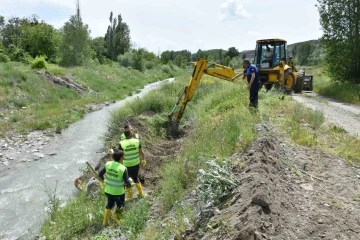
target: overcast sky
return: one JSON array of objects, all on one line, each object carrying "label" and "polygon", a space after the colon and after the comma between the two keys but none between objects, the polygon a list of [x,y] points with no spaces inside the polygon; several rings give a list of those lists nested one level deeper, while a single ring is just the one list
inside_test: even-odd
[{"label": "overcast sky", "polygon": [[[254,49],[256,39],[269,38],[282,38],[287,40],[289,44],[319,38],[322,34],[319,22],[319,15],[315,6],[317,0],[183,0],[179,1],[163,0],[80,0],[82,18],[91,28],[91,37],[104,36],[109,22],[109,16],[111,11],[116,15],[121,14],[125,22],[129,25],[132,39],[136,47],[144,47],[156,53],[168,50],[178,50],[187,49],[195,53],[198,49],[213,49],[218,48],[227,49],[234,46],[240,51]],[[75,0],[0,0],[0,14],[7,18],[13,16],[25,17],[35,14],[48,23],[58,28],[62,27],[72,14],[76,13]]]}]

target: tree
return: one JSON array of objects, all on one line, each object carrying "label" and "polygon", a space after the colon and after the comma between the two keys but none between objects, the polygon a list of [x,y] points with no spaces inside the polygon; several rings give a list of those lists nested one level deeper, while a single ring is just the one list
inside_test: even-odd
[{"label": "tree", "polygon": [[107,51],[106,47],[105,46],[105,41],[104,37],[99,37],[92,39],[90,42],[90,46],[92,50],[96,53],[96,58],[99,60],[100,64],[106,63],[105,62],[105,58]]},{"label": "tree", "polygon": [[129,27],[123,20],[120,14],[119,14],[117,18],[113,18],[113,12],[111,12],[109,17],[110,23],[108,27],[107,32],[105,36],[105,45],[107,49],[107,57],[115,61],[117,59],[118,55],[122,55],[130,49],[130,42],[131,40],[130,35],[130,31]]},{"label": "tree", "polygon": [[83,65],[88,56],[90,51],[89,42],[89,34],[88,25],[84,24],[79,14],[70,17],[69,21],[65,23],[62,29],[62,41],[59,48],[60,56],[61,60],[60,64],[64,66],[79,66]]},{"label": "tree", "polygon": [[309,42],[305,43],[304,43],[296,47],[296,61],[298,65],[303,65],[301,66],[307,65],[311,65],[310,58],[315,48],[315,46]]},{"label": "tree", "polygon": [[229,58],[231,59],[235,57],[238,57],[240,53],[239,52],[235,47],[231,47],[228,49],[227,56],[231,57]]},{"label": "tree", "polygon": [[37,56],[46,56],[49,58],[55,58],[55,57],[60,40],[60,36],[58,32],[54,28],[54,27],[44,22],[40,22],[36,24],[23,24],[20,28],[21,34],[20,43],[20,47],[27,52],[34,58]]},{"label": "tree", "polygon": [[242,53],[242,60],[246,59],[247,56],[246,53]]},{"label": "tree", "polygon": [[360,83],[360,0],[318,0],[317,6],[320,16],[320,24],[323,31],[323,35],[320,40],[324,49],[326,66],[328,72],[332,80],[345,81],[350,81],[354,83]]}]

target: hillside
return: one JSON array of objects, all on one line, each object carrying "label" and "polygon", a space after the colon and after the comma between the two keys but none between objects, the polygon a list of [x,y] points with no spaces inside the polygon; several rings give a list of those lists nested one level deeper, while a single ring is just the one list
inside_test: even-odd
[{"label": "hillside", "polygon": [[64,68],[54,65],[49,65],[47,70],[34,70],[27,64],[12,62],[0,63],[0,136],[9,136],[16,133],[25,133],[36,130],[41,130],[52,129],[52,132],[59,132],[70,124],[82,118],[87,112],[95,110],[109,103],[126,97],[130,95],[134,92],[138,92],[145,84],[171,77],[178,72],[178,68],[174,66],[155,64],[152,69],[147,69],[142,72],[131,68],[120,67],[117,63],[102,65],[90,65],[86,67]]}]

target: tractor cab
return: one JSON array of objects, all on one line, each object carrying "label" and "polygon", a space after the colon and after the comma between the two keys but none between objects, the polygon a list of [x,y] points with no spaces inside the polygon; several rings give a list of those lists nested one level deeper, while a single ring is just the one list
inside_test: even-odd
[{"label": "tractor cab", "polygon": [[282,60],[286,61],[287,45],[285,40],[279,39],[265,39],[263,40],[257,40],[256,43],[254,62],[259,69],[272,69],[280,65],[280,60]]}]

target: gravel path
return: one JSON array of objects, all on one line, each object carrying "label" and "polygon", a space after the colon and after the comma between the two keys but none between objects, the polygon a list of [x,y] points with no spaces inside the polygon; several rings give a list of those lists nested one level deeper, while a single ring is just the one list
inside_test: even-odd
[{"label": "gravel path", "polygon": [[338,102],[338,101],[320,95],[312,92],[306,92],[302,94],[293,94],[292,97],[295,101],[305,104],[308,107],[312,108],[312,109],[321,111],[324,115],[327,121],[332,123],[342,128],[352,135],[360,138],[360,107],[352,104]]}]

